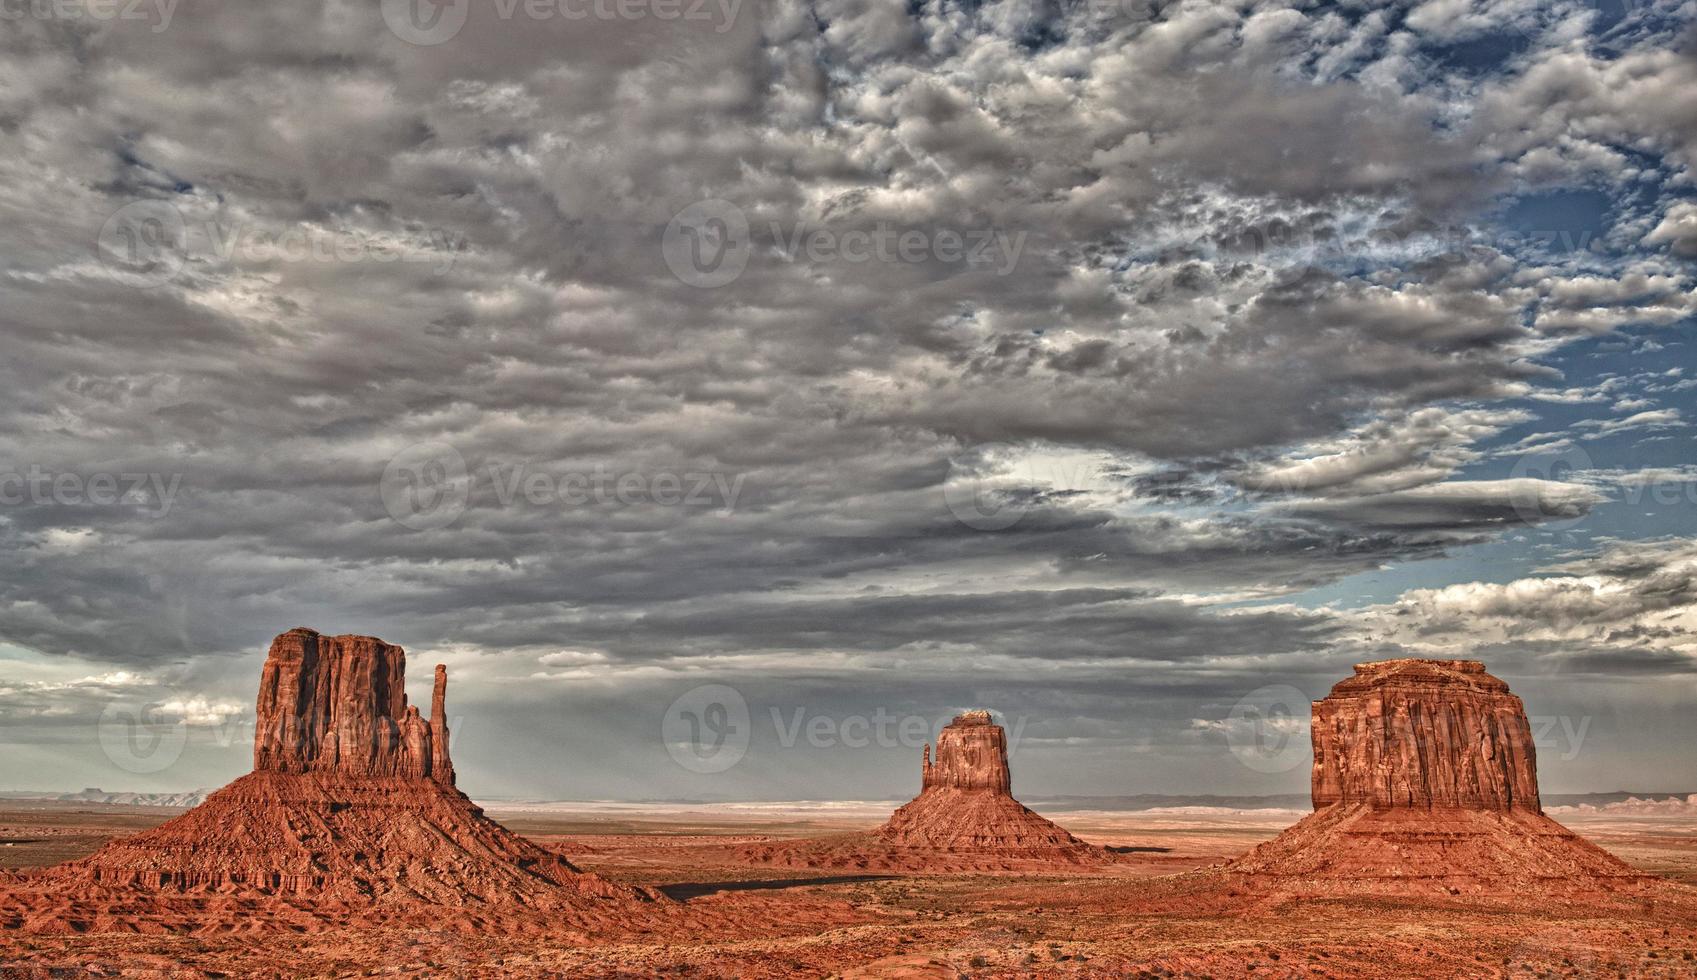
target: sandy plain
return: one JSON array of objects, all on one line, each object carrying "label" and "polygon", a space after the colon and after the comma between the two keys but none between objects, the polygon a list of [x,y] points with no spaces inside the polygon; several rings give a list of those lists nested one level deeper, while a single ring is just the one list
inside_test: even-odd
[{"label": "sandy plain", "polygon": [[[56,936],[0,931],[0,977],[93,976],[437,976],[948,977],[1067,976],[1244,977],[1451,976],[1508,977],[1697,977],[1697,822],[1689,809],[1639,813],[1553,809],[1551,815],[1640,869],[1682,883],[1674,898],[1576,907],[1533,894],[1488,902],[1432,898],[1320,900],[1234,894],[1211,883],[1206,869],[1239,855],[1299,819],[1303,811],[1182,808],[1132,811],[1046,810],[1045,815],[1121,856],[1114,866],[1066,873],[921,874],[761,868],[738,863],[735,850],[746,843],[865,830],[888,815],[892,802],[815,804],[485,804],[489,814],[510,828],[615,881],[658,887],[681,911],[675,930],[639,926],[621,934],[594,937],[361,928],[212,935],[95,933]],[[176,808],[0,801],[0,870],[37,868],[88,854],[109,839],[147,829],[182,811]]]}]

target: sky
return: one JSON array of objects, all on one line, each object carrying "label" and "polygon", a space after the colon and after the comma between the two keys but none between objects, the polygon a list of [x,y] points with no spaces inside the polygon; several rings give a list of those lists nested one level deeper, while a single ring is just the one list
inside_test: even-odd
[{"label": "sky", "polygon": [[174,791],[217,786],[248,770],[257,677],[270,638],[294,626],[379,636],[408,649],[412,700],[428,705],[429,665],[445,662],[459,784],[477,798],[674,800],[899,799],[916,792],[921,745],[958,710],[989,707],[1009,730],[1015,791],[1023,796],[1305,793],[1308,704],[1364,660],[1417,656],[1480,658],[1526,701],[1545,792],[1697,791],[1696,285],[1697,3],[1644,0],[1164,3],[1153,0],[423,0],[254,4],[9,0],[0,11],[0,789]]}]

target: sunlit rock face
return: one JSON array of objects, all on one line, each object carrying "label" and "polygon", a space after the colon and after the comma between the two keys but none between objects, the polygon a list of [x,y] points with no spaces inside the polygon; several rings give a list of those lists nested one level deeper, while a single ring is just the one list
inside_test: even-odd
[{"label": "sunlit rock face", "polygon": [[445,711],[446,667],[437,665],[431,718],[425,722],[416,707],[408,704],[404,688],[405,651],[372,636],[323,636],[310,629],[296,628],[278,636],[272,643],[262,673],[258,697],[254,763],[255,771],[302,772],[336,772],[349,775],[429,777],[453,786]]},{"label": "sunlit rock face", "polygon": [[1458,808],[1541,813],[1533,741],[1524,706],[1503,681],[1489,674],[1479,661],[1404,659],[1355,665],[1355,675],[1335,685],[1327,697],[1313,705],[1313,750],[1312,799],[1316,810],[1337,804],[1367,804],[1375,808]]},{"label": "sunlit rock face", "polygon": [[1004,729],[993,723],[989,711],[978,710],[961,713],[939,732],[934,762],[928,746],[922,766],[922,792],[935,788],[980,789],[1007,794],[1012,792]]}]

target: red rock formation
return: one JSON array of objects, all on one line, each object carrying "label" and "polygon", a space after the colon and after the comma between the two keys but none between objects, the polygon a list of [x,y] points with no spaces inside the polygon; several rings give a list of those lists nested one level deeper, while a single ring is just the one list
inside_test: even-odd
[{"label": "red rock formation", "polygon": [[1296,892],[1347,893],[1521,895],[1640,887],[1649,879],[1541,813],[1532,738],[1522,702],[1478,661],[1404,659],[1356,665],[1354,676],[1336,684],[1327,698],[1313,704],[1313,814],[1224,869],[1244,881]]},{"label": "red rock formation", "polygon": [[841,867],[907,870],[1014,870],[1058,864],[1092,864],[1113,860],[1111,853],[1077,838],[1013,799],[1004,729],[993,723],[989,711],[965,711],[939,732],[935,762],[928,744],[922,758],[921,795],[895,811],[888,821],[875,831],[805,841],[758,845],[741,849],[742,858],[753,862],[798,867]]},{"label": "red rock formation", "polygon": [[445,665],[437,664],[435,668],[430,726],[432,767],[431,774],[437,781],[449,786],[455,785],[454,770],[449,756],[450,738],[447,722],[445,699],[447,678]]},{"label": "red rock formation", "polygon": [[438,665],[431,717],[428,725],[408,702],[404,688],[405,652],[374,637],[350,636],[325,637],[309,629],[295,628],[274,639],[263,669],[258,697],[254,763],[255,771],[301,772],[338,772],[353,776],[402,776],[429,777],[453,786],[445,720],[445,667]]},{"label": "red rock formation", "polygon": [[587,925],[629,921],[635,903],[657,901],[657,894],[611,884],[498,825],[455,788],[445,716],[446,670],[437,666],[430,721],[408,704],[404,690],[405,651],[368,636],[326,636],[296,628],[274,640],[260,679],[254,771],[211,795],[201,806],[152,830],[115,841],[85,859],[50,869],[37,879],[36,914],[12,913],[27,928],[55,929],[69,921],[81,928],[254,928],[276,920],[295,922],[347,916],[374,906],[406,913],[407,908],[531,908]]},{"label": "red rock formation", "polygon": [[992,723],[989,711],[978,710],[960,714],[938,734],[936,764],[931,763],[930,745],[926,745],[922,768],[922,792],[933,788],[982,789],[1003,794],[1011,794],[1011,783],[1004,729]]},{"label": "red rock formation", "polygon": [[1313,706],[1313,805],[1317,810],[1335,804],[1365,803],[1375,807],[1460,807],[1497,810],[1519,809],[1541,814],[1537,787],[1535,751],[1523,705],[1504,682],[1486,673],[1481,662],[1406,659],[1356,665],[1356,675],[1335,685],[1328,697]]}]

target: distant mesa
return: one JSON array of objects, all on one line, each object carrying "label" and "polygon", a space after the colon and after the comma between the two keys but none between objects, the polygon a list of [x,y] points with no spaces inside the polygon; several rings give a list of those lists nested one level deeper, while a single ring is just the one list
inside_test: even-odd
[{"label": "distant mesa", "polygon": [[1312,802],[1316,812],[1223,869],[1248,881],[1296,892],[1482,895],[1500,893],[1529,897],[1542,894],[1622,890],[1654,881],[1544,815],[1540,802],[1533,739],[1522,701],[1476,660],[1401,659],[1362,664],[1312,708]]},{"label": "distant mesa", "polygon": [[985,710],[961,713],[939,732],[934,760],[928,744],[922,757],[920,794],[874,831],[805,840],[752,845],[743,849],[740,856],[753,863],[789,866],[902,870],[1019,870],[1042,866],[1099,864],[1115,860],[1108,850],[1087,843],[1019,803],[1012,794],[1005,732]]},{"label": "distant mesa", "polygon": [[498,825],[455,788],[446,712],[446,669],[437,666],[430,719],[406,702],[404,650],[370,636],[323,636],[309,629],[293,629],[277,637],[270,647],[259,688],[253,771],[210,795],[200,806],[151,830],[114,841],[89,857],[46,870],[25,882],[36,889],[0,893],[0,925],[34,931],[174,929],[214,932],[280,922],[291,928],[396,916],[438,925],[484,925],[500,909],[527,908],[545,912],[552,926],[591,928],[629,922],[637,908],[662,900],[656,893],[612,884]]},{"label": "distant mesa", "polygon": [[199,805],[208,796],[205,790],[196,790],[178,793],[152,793],[127,791],[109,792],[97,787],[89,787],[75,793],[64,793],[51,798],[60,802],[72,802],[116,805],[175,807],[190,807]]}]

